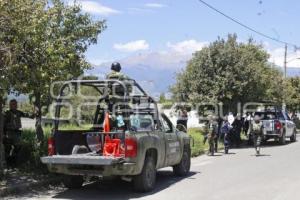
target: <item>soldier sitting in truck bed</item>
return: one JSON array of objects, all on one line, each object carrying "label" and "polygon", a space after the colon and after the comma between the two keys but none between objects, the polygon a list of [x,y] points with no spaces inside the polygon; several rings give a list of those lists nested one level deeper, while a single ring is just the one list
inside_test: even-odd
[{"label": "soldier sitting in truck bed", "polygon": [[111,71],[110,73],[106,75],[106,79],[111,79],[126,80],[131,80],[128,76],[124,75],[121,71],[121,64],[117,62],[113,62],[115,63],[112,63],[111,67]]}]

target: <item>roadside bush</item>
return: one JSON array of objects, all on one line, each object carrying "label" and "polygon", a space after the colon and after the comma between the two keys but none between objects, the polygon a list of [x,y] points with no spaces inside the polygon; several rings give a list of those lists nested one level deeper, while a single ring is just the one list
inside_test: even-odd
[{"label": "roadside bush", "polygon": [[[192,145],[191,152],[192,157],[195,157],[203,154],[208,151],[208,143],[207,141],[204,145],[203,143],[204,139],[204,134],[202,129],[198,128],[192,128],[188,130],[188,134],[193,138],[193,144],[190,145]],[[219,144],[219,150],[223,148],[223,145],[220,141]]]},{"label": "roadside bush", "polygon": [[45,133],[44,141],[40,144],[37,143],[36,135],[35,130],[31,129],[27,129],[23,130],[22,134],[20,151],[19,152],[17,158],[17,166],[20,170],[27,171],[32,171],[39,172],[41,173],[46,172],[46,166],[41,163],[40,158],[42,156],[47,155],[47,140],[51,133],[51,129],[49,128],[44,128],[44,135]]},{"label": "roadside bush", "polygon": [[188,130],[188,134],[192,137],[193,145],[192,143],[191,153],[192,157],[195,157],[205,153],[205,149],[208,149],[208,145],[207,142],[204,146],[203,142],[204,138],[203,131],[201,129],[197,128],[192,128]]}]

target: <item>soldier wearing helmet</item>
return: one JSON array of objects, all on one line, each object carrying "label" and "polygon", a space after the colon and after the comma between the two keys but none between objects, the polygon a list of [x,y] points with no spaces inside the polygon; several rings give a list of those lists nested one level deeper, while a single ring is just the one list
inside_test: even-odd
[{"label": "soldier wearing helmet", "polygon": [[205,127],[205,135],[206,133],[204,140],[204,145],[208,140],[209,148],[208,155],[209,155],[213,156],[216,151],[217,153],[217,149],[218,131],[218,124],[217,117],[209,114],[207,123]]},{"label": "soldier wearing helmet", "polygon": [[127,80],[130,80],[130,78],[122,73],[121,70],[121,64],[118,62],[114,62],[113,64],[112,62],[111,68],[111,72],[108,74],[107,74],[106,78],[109,79]]},{"label": "soldier wearing helmet", "polygon": [[260,119],[260,116],[256,115],[250,126],[250,132],[253,136],[253,140],[256,153],[256,155],[260,155],[260,147],[263,135],[263,125]]}]

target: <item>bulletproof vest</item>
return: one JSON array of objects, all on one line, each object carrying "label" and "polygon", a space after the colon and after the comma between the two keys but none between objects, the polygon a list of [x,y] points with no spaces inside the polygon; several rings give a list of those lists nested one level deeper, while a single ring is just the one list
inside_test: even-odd
[{"label": "bulletproof vest", "polygon": [[6,125],[5,123],[6,130],[18,130],[22,128],[21,120],[21,116],[20,112],[16,111],[17,112],[7,111],[6,114],[6,119],[5,121]]},{"label": "bulletproof vest", "polygon": [[261,122],[257,123],[255,122],[253,123],[252,124],[252,131],[257,134],[261,134],[262,127],[262,123]]},{"label": "bulletproof vest", "polygon": [[218,132],[218,126],[217,122],[214,121],[214,122],[209,123],[209,133],[214,134],[212,135],[216,135]]},{"label": "bulletproof vest", "polygon": [[116,79],[123,80],[127,78],[120,72],[117,72],[113,71],[107,75],[107,78],[110,79]]}]

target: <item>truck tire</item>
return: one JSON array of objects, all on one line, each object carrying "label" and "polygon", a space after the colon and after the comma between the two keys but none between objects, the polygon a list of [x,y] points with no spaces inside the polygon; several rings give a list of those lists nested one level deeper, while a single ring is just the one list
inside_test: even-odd
[{"label": "truck tire", "polygon": [[82,187],[84,180],[82,176],[66,175],[63,179],[63,181],[62,181],[65,187],[67,187],[69,189],[77,189],[81,187]]},{"label": "truck tire", "polygon": [[286,143],[286,137],[285,130],[282,135],[279,139],[280,146],[281,145],[285,145]]},{"label": "truck tire", "polygon": [[146,156],[144,164],[141,174],[138,175],[134,177],[133,181],[134,185],[134,189],[139,192],[148,192],[154,189],[156,181],[156,168],[154,158],[150,156]]},{"label": "truck tire", "polygon": [[292,142],[296,142],[297,138],[297,134],[296,130],[294,130],[293,134],[290,138],[291,143]]},{"label": "truck tire", "polygon": [[185,176],[190,172],[191,160],[191,152],[189,148],[185,148],[181,159],[180,163],[174,166],[173,167],[173,171],[175,175],[180,176]]}]

